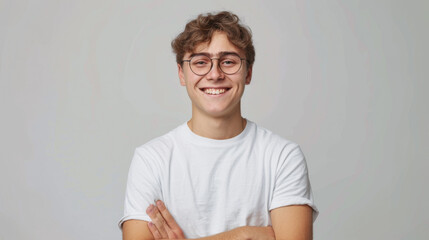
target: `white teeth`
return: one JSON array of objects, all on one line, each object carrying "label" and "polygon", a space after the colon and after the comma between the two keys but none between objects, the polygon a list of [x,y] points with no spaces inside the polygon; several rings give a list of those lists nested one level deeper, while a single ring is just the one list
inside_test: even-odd
[{"label": "white teeth", "polygon": [[227,90],[225,89],[205,89],[204,92],[208,94],[214,95],[218,95],[223,93]]}]

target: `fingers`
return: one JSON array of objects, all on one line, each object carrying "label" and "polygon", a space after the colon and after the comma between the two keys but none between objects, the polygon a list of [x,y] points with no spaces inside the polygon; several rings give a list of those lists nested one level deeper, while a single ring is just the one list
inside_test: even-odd
[{"label": "fingers", "polygon": [[155,239],[161,239],[162,237],[160,233],[156,227],[152,222],[149,222],[148,225],[148,227]]},{"label": "fingers", "polygon": [[165,205],[161,200],[157,200],[156,203],[157,207],[160,212],[162,216],[165,220],[167,224],[174,233],[178,238],[184,238],[184,236],[183,232],[177,223],[168,210],[165,206]]},{"label": "fingers", "polygon": [[158,232],[162,239],[163,238],[175,238],[175,233],[171,230],[166,221],[162,215],[159,211],[157,207],[151,204],[146,211],[153,223],[151,227],[152,227],[152,229],[156,228],[156,231],[154,230],[153,232]]}]

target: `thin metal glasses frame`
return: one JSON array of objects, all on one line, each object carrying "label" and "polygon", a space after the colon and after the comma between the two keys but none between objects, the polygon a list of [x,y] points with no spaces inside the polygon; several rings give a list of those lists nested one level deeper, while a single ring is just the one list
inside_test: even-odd
[{"label": "thin metal glasses frame", "polygon": [[[189,62],[189,67],[191,71],[195,74],[199,76],[204,76],[208,74],[212,69],[214,64],[213,65],[213,60],[218,60],[221,58],[209,58],[211,62],[211,65],[207,73],[203,74],[199,74],[195,73],[191,66],[190,62],[191,62],[193,58],[198,56],[200,55],[196,55],[187,60],[183,60],[180,62]],[[237,73],[241,68],[243,64],[242,65],[242,61],[245,60],[247,63],[247,59],[243,58],[236,54],[231,54],[239,57],[240,61],[240,67],[235,72],[231,73],[226,73],[222,68],[220,65],[220,61],[219,60],[217,65],[220,70],[225,74],[228,75],[232,75]]]}]

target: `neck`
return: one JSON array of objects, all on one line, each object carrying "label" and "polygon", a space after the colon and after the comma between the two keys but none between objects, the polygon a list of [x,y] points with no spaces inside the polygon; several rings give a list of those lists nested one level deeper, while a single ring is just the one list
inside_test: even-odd
[{"label": "neck", "polygon": [[240,112],[237,113],[230,116],[218,118],[204,115],[199,115],[193,114],[192,118],[187,123],[190,129],[196,134],[203,137],[220,140],[234,137],[240,134],[244,129],[246,125],[247,121],[242,117]]}]

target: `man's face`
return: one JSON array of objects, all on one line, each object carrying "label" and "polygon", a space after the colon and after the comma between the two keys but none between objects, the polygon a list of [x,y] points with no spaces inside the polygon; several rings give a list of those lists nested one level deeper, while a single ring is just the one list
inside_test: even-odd
[{"label": "man's face", "polygon": [[[197,114],[201,114],[212,117],[227,117],[237,113],[240,114],[240,101],[244,91],[245,85],[250,83],[252,70],[243,59],[240,70],[233,75],[228,75],[221,71],[218,64],[218,60],[213,60],[213,67],[206,75],[200,76],[192,72],[189,66],[190,62],[183,62],[183,67],[178,63],[178,72],[181,85],[186,86],[188,94],[192,102],[193,117]],[[244,52],[233,45],[228,39],[225,33],[221,32],[217,32],[213,34],[210,44],[202,43],[198,45],[193,53],[186,53],[183,60],[189,60],[192,54],[206,54],[213,58],[219,58],[222,53],[229,52],[235,53],[244,58]]]}]

